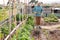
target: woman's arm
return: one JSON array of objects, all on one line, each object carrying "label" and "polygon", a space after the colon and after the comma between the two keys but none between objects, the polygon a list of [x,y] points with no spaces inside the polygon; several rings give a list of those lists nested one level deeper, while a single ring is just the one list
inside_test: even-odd
[{"label": "woman's arm", "polygon": [[36,7],[35,7],[31,10],[34,12],[36,12]]},{"label": "woman's arm", "polygon": [[41,7],[41,18],[43,15],[43,7]]}]

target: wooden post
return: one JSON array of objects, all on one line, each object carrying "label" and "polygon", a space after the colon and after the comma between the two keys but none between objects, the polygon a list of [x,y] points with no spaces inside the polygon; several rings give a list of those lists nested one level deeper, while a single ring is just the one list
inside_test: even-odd
[{"label": "wooden post", "polygon": [[[16,4],[17,0],[13,0],[13,13],[15,20],[14,18],[15,28],[17,24],[16,18],[17,10],[17,5]],[[15,31],[16,33],[16,40],[17,38],[17,31]]]},{"label": "wooden post", "polygon": [[[12,15],[11,10],[11,0],[9,0],[9,32],[11,32],[11,13]],[[11,36],[10,36],[9,40],[10,40]]]},{"label": "wooden post", "polygon": [[[5,1],[3,0],[3,4],[5,7]],[[4,10],[4,7],[3,8]]]},{"label": "wooden post", "polygon": [[15,20],[14,18],[15,22],[15,27],[16,25],[16,17],[17,11],[16,4],[16,0],[13,0],[13,13]]}]

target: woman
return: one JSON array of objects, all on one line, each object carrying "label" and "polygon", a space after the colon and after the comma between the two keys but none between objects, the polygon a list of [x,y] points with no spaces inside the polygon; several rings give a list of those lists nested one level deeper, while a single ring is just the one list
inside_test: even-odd
[{"label": "woman", "polygon": [[41,5],[39,4],[41,3],[37,3],[37,6],[34,7],[33,11],[35,14],[36,24],[35,22],[36,26],[40,26],[41,22],[41,14],[43,10]]}]

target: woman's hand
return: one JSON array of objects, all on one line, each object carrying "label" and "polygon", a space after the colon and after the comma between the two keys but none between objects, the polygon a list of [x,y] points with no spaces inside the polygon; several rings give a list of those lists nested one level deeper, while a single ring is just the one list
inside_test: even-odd
[{"label": "woman's hand", "polygon": [[41,13],[41,18],[43,15],[43,13]]},{"label": "woman's hand", "polygon": [[33,12],[36,14],[38,12]]}]

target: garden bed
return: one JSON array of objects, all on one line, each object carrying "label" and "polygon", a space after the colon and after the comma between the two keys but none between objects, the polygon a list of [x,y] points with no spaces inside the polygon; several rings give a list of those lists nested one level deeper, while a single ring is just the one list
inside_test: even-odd
[{"label": "garden bed", "polygon": [[42,21],[41,25],[46,26],[50,26],[60,24],[60,20],[59,19],[56,15],[52,14],[51,14],[48,16],[43,18],[43,23]]},{"label": "garden bed", "polygon": [[42,26],[51,26],[60,24],[60,22],[45,22],[40,25]]}]

